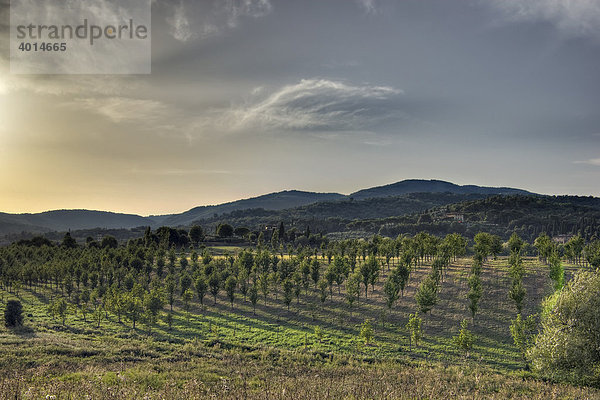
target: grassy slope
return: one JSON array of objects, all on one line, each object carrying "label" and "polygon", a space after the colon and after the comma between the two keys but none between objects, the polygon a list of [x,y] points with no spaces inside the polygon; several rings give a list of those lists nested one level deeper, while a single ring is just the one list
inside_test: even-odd
[{"label": "grassy slope", "polygon": [[[134,331],[128,323],[118,324],[113,315],[99,327],[71,314],[65,328],[46,315],[45,305],[51,292],[38,287],[36,292],[22,290],[20,297],[28,316],[25,330],[14,332],[1,328],[0,334],[0,398],[15,398],[15,393],[36,398],[59,393],[62,398],[80,398],[82,391],[106,398],[139,398],[140,393],[160,393],[168,398],[207,395],[209,390],[218,396],[243,397],[244,390],[256,398],[272,397],[329,398],[352,397],[362,398],[441,397],[452,391],[472,397],[493,396],[504,399],[509,394],[519,397],[600,397],[597,391],[543,383],[532,380],[523,381],[519,356],[512,343],[508,326],[516,311],[507,297],[509,282],[505,259],[487,263],[482,274],[484,294],[472,331],[477,335],[476,345],[467,359],[450,341],[463,318],[468,318],[466,295],[469,260],[465,259],[452,264],[442,285],[439,302],[430,315],[424,316],[425,339],[418,349],[409,350],[405,324],[408,313],[415,312],[414,291],[430,266],[422,266],[412,273],[409,286],[390,314],[385,311],[381,292],[385,274],[371,294],[350,312],[334,284],[334,297],[322,306],[312,288],[287,310],[279,292],[277,301],[270,295],[266,305],[262,295],[254,317],[251,304],[238,297],[233,310],[222,292],[214,306],[212,297],[205,298],[205,311],[194,300],[189,315],[177,303],[172,331],[162,320],[148,338],[147,327],[140,326]],[[533,313],[542,298],[550,291],[546,267],[527,259],[527,301],[525,313]],[[357,337],[360,324],[367,318],[375,320],[375,345],[363,346]],[[320,344],[313,333],[315,325],[321,326],[326,335]]]}]

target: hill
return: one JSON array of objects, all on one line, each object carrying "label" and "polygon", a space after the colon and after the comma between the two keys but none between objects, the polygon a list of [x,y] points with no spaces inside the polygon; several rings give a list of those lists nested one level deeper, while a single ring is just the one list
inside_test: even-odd
[{"label": "hill", "polygon": [[480,194],[484,195],[503,194],[534,194],[525,190],[505,187],[487,187],[472,185],[457,185],[449,182],[438,180],[405,180],[388,185],[375,187],[358,191],[348,195],[355,199],[378,198],[382,197],[397,196],[413,193],[444,193],[444,192],[456,194]]},{"label": "hill", "polygon": [[396,197],[419,193],[462,195],[480,195],[474,198],[462,197],[453,198],[454,202],[473,199],[496,194],[531,194],[521,189],[484,187],[471,185],[461,186],[438,180],[405,180],[392,184],[358,191],[348,196],[337,193],[321,193],[293,190],[283,191],[216,205],[200,206],[181,213],[144,217],[139,215],[87,210],[58,210],[32,214],[14,214],[0,213],[0,235],[4,235],[25,232],[38,233],[99,228],[104,229],[128,229],[141,226],[188,226],[197,221],[218,217],[224,214],[244,210],[260,209],[270,211],[276,211],[303,207],[318,203],[327,203],[319,207],[299,209],[298,213],[306,217],[318,218],[341,217],[351,219],[374,218],[403,215],[409,212],[415,212],[448,203],[445,199],[440,203],[438,199],[431,201],[420,198],[415,200],[408,197],[401,201],[393,200],[391,205],[385,201],[356,205],[351,201],[378,198]]},{"label": "hill", "polygon": [[131,228],[144,225],[150,225],[154,222],[151,219],[137,215],[117,213],[102,211],[80,210],[57,210],[33,214],[12,214],[0,213],[0,234],[7,234],[25,231],[30,232],[37,232],[60,231],[93,228],[103,228],[107,229],[122,228]]},{"label": "hill", "polygon": [[218,215],[235,211],[240,210],[259,208],[266,210],[279,210],[297,207],[318,202],[342,200],[347,197],[337,193],[319,193],[293,190],[289,190],[260,196],[217,205],[197,207],[182,213],[163,216],[152,216],[161,225],[169,226],[190,225],[196,220],[205,219]]}]

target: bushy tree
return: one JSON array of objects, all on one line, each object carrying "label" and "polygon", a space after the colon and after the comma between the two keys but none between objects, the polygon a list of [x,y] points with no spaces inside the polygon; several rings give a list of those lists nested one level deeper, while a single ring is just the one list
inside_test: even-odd
[{"label": "bushy tree", "polygon": [[600,351],[600,286],[600,272],[580,272],[559,291],[544,301],[541,319],[541,331],[535,340],[534,346],[528,352],[528,357],[534,371],[545,377],[581,384],[600,385]]},{"label": "bushy tree", "polygon": [[16,300],[9,300],[6,305],[4,314],[5,324],[6,327],[14,327],[23,325],[22,305],[20,301]]}]

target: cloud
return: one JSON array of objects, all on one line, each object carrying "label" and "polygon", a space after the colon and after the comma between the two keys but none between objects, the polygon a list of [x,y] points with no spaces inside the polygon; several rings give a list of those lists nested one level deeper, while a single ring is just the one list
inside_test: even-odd
[{"label": "cloud", "polygon": [[196,39],[200,39],[219,34],[226,29],[238,28],[239,22],[242,18],[259,18],[268,15],[273,8],[269,0],[205,0],[201,1],[191,0],[181,0],[172,7],[172,15],[166,16],[166,21],[169,27],[170,33],[175,39],[184,42]]},{"label": "cloud", "polygon": [[595,166],[600,166],[600,158],[593,158],[595,159],[590,159],[582,161],[576,161],[573,163],[578,164],[585,164]]},{"label": "cloud", "polygon": [[377,1],[375,0],[356,0],[358,4],[366,13],[371,14],[375,14],[377,11]]},{"label": "cloud", "polygon": [[403,92],[398,89],[384,86],[356,85],[323,79],[305,79],[298,83],[284,86],[261,98],[254,98],[245,105],[234,108],[227,113],[226,119],[231,121],[235,130],[255,128],[278,130],[352,131],[367,129],[392,119],[405,118],[406,114],[402,111],[400,102]]},{"label": "cloud", "polygon": [[501,0],[491,1],[485,0],[483,4],[491,5],[502,12],[504,17],[509,21],[514,22],[536,22],[540,21],[553,23],[559,31],[568,36],[575,37],[592,37],[600,40],[600,1],[596,0]]},{"label": "cloud", "polygon": [[139,99],[123,97],[109,97],[105,98],[90,98],[78,99],[74,102],[63,103],[65,106],[74,107],[92,112],[104,117],[110,121],[117,124],[130,122],[143,123],[150,125],[157,123],[164,119],[169,113],[169,107],[158,101],[146,99]]}]

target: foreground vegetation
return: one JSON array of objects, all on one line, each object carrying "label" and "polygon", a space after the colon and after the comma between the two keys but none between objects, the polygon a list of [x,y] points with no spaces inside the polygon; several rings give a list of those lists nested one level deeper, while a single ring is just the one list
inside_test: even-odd
[{"label": "foreground vegetation", "polygon": [[[59,247],[40,238],[0,249],[1,300],[18,299],[23,308],[24,325],[0,330],[2,380],[0,390],[7,397],[39,398],[48,395],[79,398],[83,390],[93,397],[138,398],[143,394],[172,398],[211,396],[225,397],[376,398],[446,397],[449,391],[469,397],[526,398],[571,397],[598,397],[596,390],[541,382],[542,371],[528,372],[527,350],[533,343],[533,333],[521,321],[534,321],[544,298],[559,292],[577,271],[596,261],[597,244],[586,246],[576,237],[562,249],[542,235],[533,243],[539,257],[521,257],[524,244],[516,235],[506,244],[490,234],[477,235],[472,247],[458,234],[441,239],[425,234],[394,239],[375,237],[368,241],[322,242],[320,247],[294,248],[285,244],[286,234],[282,226],[272,236],[259,238],[258,249],[196,247],[203,237],[198,228],[186,233],[193,248],[175,246],[183,232],[165,229],[120,247],[111,237],[81,247],[67,234]],[[557,380],[566,378],[560,374],[548,377]]]}]

